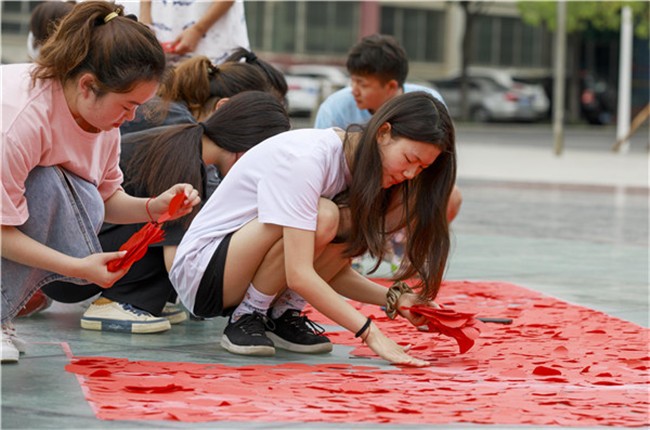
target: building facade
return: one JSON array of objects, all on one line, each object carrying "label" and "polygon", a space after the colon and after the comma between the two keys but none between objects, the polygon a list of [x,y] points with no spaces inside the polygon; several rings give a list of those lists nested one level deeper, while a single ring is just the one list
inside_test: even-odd
[{"label": "building facade", "polygon": [[[459,70],[461,66],[461,47],[465,26],[463,14],[458,2],[432,1],[270,1],[266,2],[245,2],[250,40],[254,50],[275,62],[282,64],[305,63],[344,64],[348,49],[362,37],[374,33],[393,34],[405,48],[409,57],[412,78],[424,80],[449,74]],[[476,21],[472,47],[473,65],[512,69],[519,76],[544,76],[550,74],[552,67],[552,34],[540,27],[533,27],[523,23],[518,14],[516,3],[494,2],[488,5]]]}]

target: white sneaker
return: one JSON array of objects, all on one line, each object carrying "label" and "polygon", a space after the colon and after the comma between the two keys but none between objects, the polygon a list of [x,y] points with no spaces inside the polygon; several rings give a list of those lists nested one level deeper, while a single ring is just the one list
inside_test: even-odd
[{"label": "white sneaker", "polygon": [[171,329],[170,323],[166,318],[160,317],[156,317],[146,311],[136,308],[130,304],[115,302],[102,297],[93,302],[82,316],[81,321],[81,327],[90,330],[106,331],[126,333],[157,333]]},{"label": "white sneaker", "polygon": [[11,337],[12,330],[15,332],[11,323],[2,324],[1,351],[1,360],[2,364],[7,363],[18,363],[20,353],[14,344]]},{"label": "white sneaker", "polygon": [[27,341],[18,336],[17,331],[13,323],[14,322],[7,322],[3,327],[3,332],[5,329],[5,327],[10,338],[16,348],[21,354],[26,352]]},{"label": "white sneaker", "polygon": [[164,307],[161,313],[161,317],[165,318],[172,324],[178,324],[188,319],[187,315],[180,305],[171,302],[167,302]]}]

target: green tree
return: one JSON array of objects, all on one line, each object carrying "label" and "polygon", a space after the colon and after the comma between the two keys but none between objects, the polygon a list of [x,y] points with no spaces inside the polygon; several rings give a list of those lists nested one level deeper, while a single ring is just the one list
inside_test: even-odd
[{"label": "green tree", "polygon": [[[629,6],[632,11],[635,33],[638,38],[647,38],[650,30],[650,3],[645,1],[568,1],[566,5],[567,11],[566,25],[568,33],[579,32],[589,29],[618,31],[620,28],[622,7]],[[537,2],[519,1],[518,8],[524,21],[533,26],[545,25],[551,30],[555,30],[556,24],[556,1],[541,1]]]},{"label": "green tree", "polygon": [[[579,65],[576,60],[580,58],[579,49],[582,33],[589,30],[619,32],[621,23],[621,10],[625,5],[631,8],[635,35],[640,38],[647,38],[650,31],[650,2],[644,1],[566,1],[566,24],[568,40],[568,53],[572,70],[569,74],[570,80],[568,90],[570,104],[568,106],[570,118],[575,121],[579,118],[578,94],[579,90]],[[556,1],[539,1],[533,2],[520,0],[517,5],[523,21],[534,26],[545,26],[553,32],[556,28]]]}]

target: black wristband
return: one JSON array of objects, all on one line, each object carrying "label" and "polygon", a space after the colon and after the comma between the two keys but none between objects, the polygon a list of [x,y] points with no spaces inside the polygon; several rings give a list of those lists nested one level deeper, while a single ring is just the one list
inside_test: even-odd
[{"label": "black wristband", "polygon": [[359,331],[355,334],[355,338],[357,338],[361,336],[369,327],[372,321],[372,320],[369,316],[366,321]]}]

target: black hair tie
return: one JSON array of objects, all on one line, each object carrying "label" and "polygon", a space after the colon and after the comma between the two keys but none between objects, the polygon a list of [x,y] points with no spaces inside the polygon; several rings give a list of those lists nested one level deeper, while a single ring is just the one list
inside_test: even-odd
[{"label": "black hair tie", "polygon": [[245,57],[247,63],[251,63],[257,60],[257,58],[256,54],[251,51],[249,51],[245,54],[244,58]]},{"label": "black hair tie", "polygon": [[355,334],[355,338],[358,338],[363,335],[364,332],[369,328],[372,321],[372,320],[369,316],[366,321],[359,331]]},{"label": "black hair tie", "polygon": [[206,125],[202,122],[198,122],[198,124],[202,129],[202,131],[204,134],[207,133],[207,129]]}]

